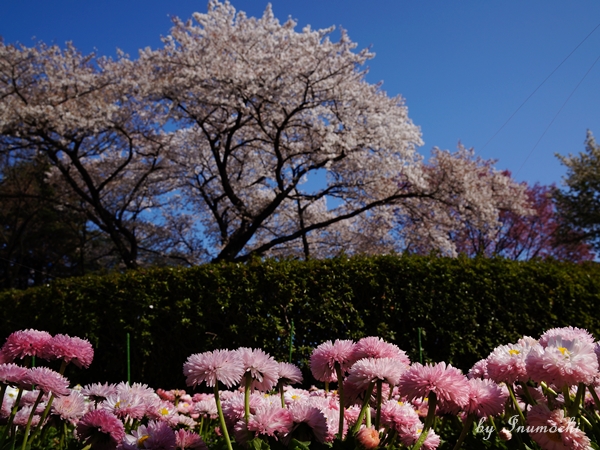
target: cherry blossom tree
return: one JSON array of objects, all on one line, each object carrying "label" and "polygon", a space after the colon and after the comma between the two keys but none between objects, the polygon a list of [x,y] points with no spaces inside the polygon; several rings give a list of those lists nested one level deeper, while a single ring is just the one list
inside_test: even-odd
[{"label": "cherry blossom tree", "polygon": [[[92,226],[108,235],[115,249],[125,267],[137,267],[140,249],[156,253],[157,248],[147,244],[160,232],[156,220],[149,220],[151,208],[160,206],[161,196],[173,189],[164,157],[165,137],[158,122],[160,105],[145,100],[136,80],[139,75],[136,64],[124,57],[117,60],[82,55],[70,44],[63,50],[56,46],[38,45],[32,48],[0,42],[0,141],[4,153],[19,159],[26,159],[42,153],[52,166],[48,178],[60,192],[64,191],[65,207],[84,213]],[[69,201],[74,197],[70,193],[76,193],[76,201]]]},{"label": "cherry blossom tree", "polygon": [[[389,98],[380,87],[366,82],[364,65],[373,55],[367,50],[358,51],[343,30],[337,43],[329,39],[334,29],[295,31],[295,21],[279,24],[269,6],[261,18],[248,18],[228,4],[210,0],[208,14],[194,14],[194,21],[176,21],[163,49],[143,52],[141,58],[152,71],[151,84],[158,100],[169,105],[171,121],[179,128],[173,134],[172,159],[184,184],[181,189],[196,210],[215,251],[214,260],[243,260],[254,254],[321,256],[340,250],[373,252],[395,247],[387,233],[393,229],[393,219],[400,213],[430,223],[431,207],[443,212],[449,200],[441,192],[451,184],[463,186],[463,190],[452,195],[470,196],[466,201],[480,222],[495,221],[496,205],[474,191],[469,173],[453,170],[443,179],[435,179],[415,149],[422,144],[419,129],[410,121],[402,97]],[[503,202],[518,206],[521,190],[515,183],[502,179],[507,188],[495,198],[510,192]],[[443,246],[452,247],[447,238],[429,236]],[[319,176],[321,184],[310,183]]]},{"label": "cherry blossom tree", "polygon": [[426,163],[416,149],[422,144],[420,129],[412,123],[402,97],[389,97],[378,84],[367,83],[365,63],[374,55],[367,50],[358,51],[343,29],[333,41],[334,28],[296,31],[293,19],[281,24],[268,6],[262,18],[250,18],[227,2],[210,0],[207,13],[196,13],[187,23],[177,19],[162,48],[142,51],[135,62],[124,55],[115,60],[80,55],[71,44],[66,47],[0,45],[0,140],[6,151],[23,159],[38,153],[45,154],[53,167],[48,176],[59,191],[76,193],[77,202],[65,202],[65,206],[85,213],[91,224],[108,236],[126,267],[136,267],[142,261],[178,261],[188,264],[209,260],[243,261],[253,256],[325,257],[341,253],[375,253],[433,248],[452,256],[458,251],[452,238],[468,224],[496,233],[500,210],[525,211],[525,188],[464,149],[454,153],[434,149],[432,159]]}]

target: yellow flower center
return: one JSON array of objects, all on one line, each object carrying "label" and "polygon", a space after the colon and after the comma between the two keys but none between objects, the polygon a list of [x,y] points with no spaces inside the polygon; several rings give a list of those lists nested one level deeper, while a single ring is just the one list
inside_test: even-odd
[{"label": "yellow flower center", "polygon": [[137,440],[137,444],[138,448],[143,448],[143,442],[149,438],[149,435],[144,435]]},{"label": "yellow flower center", "polygon": [[562,355],[567,356],[569,356],[569,352],[568,352],[567,348],[563,347],[558,347],[558,348]]},{"label": "yellow flower center", "polygon": [[162,408],[160,411],[163,416],[165,416],[169,414],[169,412],[167,408]]},{"label": "yellow flower center", "polygon": [[520,354],[520,351],[515,349],[511,349],[510,348],[509,353],[511,356],[515,355]]}]

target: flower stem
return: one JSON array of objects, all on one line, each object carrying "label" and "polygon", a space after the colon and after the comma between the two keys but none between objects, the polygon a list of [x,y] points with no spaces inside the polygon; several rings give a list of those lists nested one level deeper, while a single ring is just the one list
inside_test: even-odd
[{"label": "flower stem", "polygon": [[376,382],[371,382],[366,390],[365,395],[361,409],[359,415],[355,424],[352,430],[354,434],[358,433],[367,409],[372,392]]},{"label": "flower stem", "polygon": [[337,361],[335,364],[335,369],[337,377],[338,383],[339,412],[339,439],[342,440],[343,438],[344,421],[345,413],[344,397],[343,384],[343,378],[342,373],[341,366]]},{"label": "flower stem", "polygon": [[458,450],[461,446],[469,431],[473,423],[475,418],[475,414],[469,414],[465,420],[461,433],[454,447],[454,450]]},{"label": "flower stem", "polygon": [[223,435],[225,438],[228,450],[233,450],[229,435],[227,429],[219,397],[218,381],[215,385],[214,390],[215,400],[217,408],[220,424]]},{"label": "flower stem", "polygon": [[418,439],[412,448],[412,450],[419,450],[422,445],[427,438],[429,429],[431,428],[435,419],[435,414],[437,403],[437,397],[434,391],[430,391],[428,397],[428,411],[423,429]]}]

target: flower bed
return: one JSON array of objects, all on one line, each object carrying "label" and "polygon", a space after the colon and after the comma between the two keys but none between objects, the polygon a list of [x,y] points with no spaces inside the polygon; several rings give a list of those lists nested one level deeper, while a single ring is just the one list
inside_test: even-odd
[{"label": "flower bed", "polygon": [[[312,448],[368,449],[503,448],[581,449],[596,448],[600,436],[598,343],[586,330],[569,327],[548,330],[538,339],[523,337],[516,343],[498,346],[487,358],[475,364],[466,376],[460,370],[445,363],[425,364],[411,362],[403,350],[377,337],[367,337],[355,342],[348,340],[327,341],[314,349],[310,362],[311,373],[322,388],[299,389],[292,386],[302,382],[301,369],[289,363],[278,362],[260,349],[218,350],[191,355],[182,368],[188,385],[208,392],[191,394],[181,390],[155,390],[140,384],[95,384],[71,388],[64,374],[67,366],[89,367],[93,357],[93,347],[84,339],[32,330],[13,332],[0,351],[0,448],[27,448],[144,449],[254,449],[285,448],[301,450]],[[61,363],[58,371],[39,365],[41,359]]]}]

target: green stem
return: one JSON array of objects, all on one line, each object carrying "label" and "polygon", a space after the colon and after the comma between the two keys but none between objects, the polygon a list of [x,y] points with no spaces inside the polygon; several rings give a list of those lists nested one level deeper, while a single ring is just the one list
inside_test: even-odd
[{"label": "green stem", "polygon": [[282,408],[285,408],[284,388],[284,385],[282,381],[280,380],[278,383],[278,390],[280,395],[281,403]]},{"label": "green stem", "polygon": [[37,407],[41,401],[44,394],[44,392],[40,391],[37,398],[32,407],[24,433],[23,442],[21,448],[21,450],[25,450],[29,435],[29,431],[31,427],[31,423],[35,413]]},{"label": "green stem", "polygon": [[475,414],[469,414],[465,420],[461,433],[454,447],[454,450],[458,450],[461,446],[469,431],[473,423],[475,418]]},{"label": "green stem", "polygon": [[357,420],[352,430],[353,434],[358,433],[367,409],[372,392],[376,382],[371,382],[366,390],[365,395],[361,409]]},{"label": "green stem", "polygon": [[537,402],[532,397],[528,387],[525,383],[521,382],[518,382],[526,398],[528,403],[533,406],[537,404]]},{"label": "green stem", "polygon": [[[382,399],[382,387],[383,381],[381,380],[377,380],[377,390],[376,407],[375,428],[377,430],[379,430],[380,426],[381,409]],[[393,389],[392,385],[389,389]]]},{"label": "green stem", "polygon": [[521,420],[523,426],[527,425],[526,424],[526,420],[516,398],[512,384],[506,383],[506,385],[513,403],[518,413]]},{"label": "green stem", "polygon": [[344,421],[345,415],[344,394],[343,387],[343,377],[342,373],[341,366],[337,361],[335,364],[335,369],[337,377],[338,383],[339,412],[339,427],[338,431],[339,435],[339,439],[342,440],[343,438]]},{"label": "green stem", "polygon": [[233,450],[229,435],[227,429],[220,401],[219,394],[218,381],[215,385],[214,390],[215,401],[216,403],[219,419],[220,424],[222,433],[225,438],[228,450]]},{"label": "green stem", "polygon": [[572,405],[572,407],[569,411],[569,416],[574,417],[578,412],[584,396],[585,390],[585,386],[583,383],[579,383],[576,395],[575,400]]},{"label": "green stem", "polygon": [[428,398],[428,411],[423,429],[419,438],[416,442],[412,448],[412,450],[419,450],[422,445],[427,438],[429,429],[431,428],[435,419],[435,414],[437,403],[437,397],[434,391],[430,391]]},{"label": "green stem", "polygon": [[244,401],[244,417],[246,424],[248,423],[250,414],[250,397],[252,382],[252,376],[251,372],[246,372],[245,377]]}]

